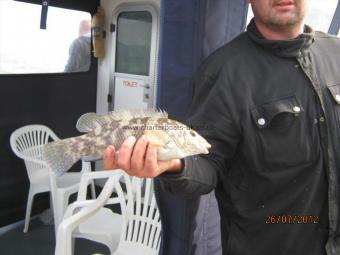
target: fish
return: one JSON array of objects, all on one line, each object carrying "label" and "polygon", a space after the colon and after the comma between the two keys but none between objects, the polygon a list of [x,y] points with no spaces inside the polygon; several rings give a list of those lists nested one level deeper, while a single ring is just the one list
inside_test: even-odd
[{"label": "fish", "polygon": [[205,139],[194,130],[181,122],[168,118],[167,112],[160,110],[149,109],[147,110],[136,110],[114,111],[103,114],[99,114],[91,112],[83,114],[78,120],[76,126],[78,131],[85,134],[56,141],[50,142],[43,146],[43,157],[55,174],[60,176],[71,168],[78,160],[87,158],[98,159],[102,159],[104,152],[109,145],[113,145],[118,151],[122,144],[129,136],[133,136],[138,140],[143,134],[148,142],[157,147],[157,160],[163,160],[180,159],[186,157],[199,154],[208,154],[211,146]]}]

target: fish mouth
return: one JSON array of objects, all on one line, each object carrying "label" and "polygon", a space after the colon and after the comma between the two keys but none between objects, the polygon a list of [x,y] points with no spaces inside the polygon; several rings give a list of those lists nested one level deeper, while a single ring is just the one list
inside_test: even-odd
[{"label": "fish mouth", "polygon": [[209,150],[207,150],[211,148],[211,145],[209,144],[205,147],[207,148],[204,148],[203,154],[209,154]]}]

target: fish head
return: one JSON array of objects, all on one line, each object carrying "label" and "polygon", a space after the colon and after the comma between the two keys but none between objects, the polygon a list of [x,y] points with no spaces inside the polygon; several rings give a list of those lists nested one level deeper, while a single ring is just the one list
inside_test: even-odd
[{"label": "fish head", "polygon": [[212,147],[204,138],[195,131],[187,126],[177,121],[165,118],[160,118],[156,119],[150,119],[147,124],[145,135],[150,144],[156,145],[157,149],[158,160],[166,160],[178,158],[182,158],[193,155],[200,154],[207,154],[209,153],[208,149]]}]

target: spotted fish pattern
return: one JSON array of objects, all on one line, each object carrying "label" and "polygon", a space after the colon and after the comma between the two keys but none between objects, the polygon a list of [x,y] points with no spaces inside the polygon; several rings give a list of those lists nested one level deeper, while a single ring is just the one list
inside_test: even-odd
[{"label": "spotted fish pattern", "polygon": [[94,113],[87,113],[81,116],[77,122],[77,130],[86,134],[77,137],[73,137],[49,143],[44,146],[43,153],[45,159],[53,171],[59,176],[71,168],[72,165],[83,157],[102,158],[105,150],[109,145],[114,145],[117,150],[121,145],[129,136],[134,136],[138,140],[143,134],[149,142],[157,147],[157,156],[159,160],[167,160],[175,158],[181,158],[192,155],[209,152],[210,144],[196,132],[180,122],[174,120],[168,119],[168,115],[165,111],[147,110],[131,110],[127,111],[111,112],[101,115]]}]

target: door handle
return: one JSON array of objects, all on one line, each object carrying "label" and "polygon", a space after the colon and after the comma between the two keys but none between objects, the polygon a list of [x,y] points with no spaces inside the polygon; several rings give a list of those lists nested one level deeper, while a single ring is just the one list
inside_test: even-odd
[{"label": "door handle", "polygon": [[146,85],[141,85],[139,86],[143,87],[147,89],[150,89],[150,85],[148,84],[144,84]]}]

